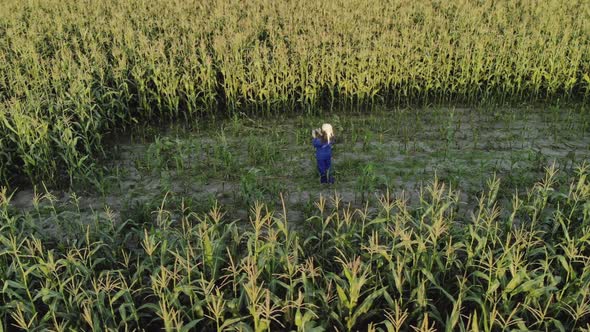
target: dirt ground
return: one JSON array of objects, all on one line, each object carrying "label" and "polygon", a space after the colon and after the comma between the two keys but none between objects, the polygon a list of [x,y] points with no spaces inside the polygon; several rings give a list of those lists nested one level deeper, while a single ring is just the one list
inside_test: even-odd
[{"label": "dirt ground", "polygon": [[[108,150],[109,158],[101,162],[104,166],[103,175],[94,186],[66,191],[50,191],[51,196],[41,200],[40,206],[53,205],[58,214],[79,211],[80,219],[88,218],[97,213],[107,214],[109,218],[120,219],[136,208],[157,208],[163,199],[195,205],[205,209],[218,200],[232,218],[247,218],[249,207],[255,200],[263,200],[279,210],[282,206],[281,194],[287,207],[289,220],[300,221],[305,219],[320,195],[328,197],[337,193],[344,203],[359,208],[388,190],[395,195],[404,195],[411,203],[419,199],[420,189],[436,177],[459,192],[461,201],[471,205],[486,186],[486,181],[495,174],[502,180],[502,194],[509,197],[515,189],[523,190],[542,178],[544,168],[555,162],[564,176],[574,171],[575,165],[590,159],[590,115],[583,110],[523,109],[486,110],[464,109],[423,109],[419,110],[401,110],[361,115],[295,116],[265,120],[242,117],[187,127],[171,127],[154,135],[152,131],[126,136]],[[311,144],[311,129],[320,126],[323,121],[333,123],[338,140],[334,148],[333,170],[337,182],[332,185],[321,185],[315,167],[314,150]],[[27,188],[15,192],[11,202],[14,208],[33,212],[35,191],[41,197],[45,190]]]}]

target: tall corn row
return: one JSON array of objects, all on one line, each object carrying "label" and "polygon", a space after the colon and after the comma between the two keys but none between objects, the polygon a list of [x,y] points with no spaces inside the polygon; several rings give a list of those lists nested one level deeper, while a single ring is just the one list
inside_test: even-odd
[{"label": "tall corn row", "polygon": [[[560,331],[586,330],[590,314],[590,258],[588,253],[590,222],[590,186],[588,165],[581,165],[572,179],[559,182],[555,168],[548,168],[545,177],[523,195],[515,195],[507,206],[497,200],[502,181],[492,177],[476,205],[464,214],[458,194],[436,179],[421,191],[420,199],[410,204],[403,194],[383,193],[372,206],[354,210],[337,195],[319,198],[304,227],[291,226],[284,207],[274,212],[262,203],[253,203],[247,220],[229,222],[217,204],[205,213],[195,211],[180,198],[167,196],[147,218],[137,215],[120,223],[109,209],[95,215],[89,225],[81,212],[57,212],[50,195],[36,196],[34,204],[49,204],[49,220],[39,219],[36,212],[21,214],[11,209],[8,189],[0,189],[0,323],[4,328],[68,330],[111,329],[217,330],[235,329],[261,331],[284,330],[310,331],[343,330],[404,331],[408,330],[491,331],[511,329]],[[45,221],[55,225],[54,236],[41,227]]]},{"label": "tall corn row", "polygon": [[[468,1],[330,1],[326,2],[304,1],[278,2],[268,0],[244,1],[141,1],[137,0],[84,2],[47,0],[20,1],[8,0],[0,3],[0,102],[6,119],[15,103],[20,103],[25,115],[48,125],[46,142],[51,146],[54,165],[48,160],[31,174],[18,171],[30,152],[13,148],[18,140],[6,126],[2,127],[3,146],[9,147],[1,165],[4,180],[38,173],[38,178],[51,179],[58,169],[68,170],[71,176],[86,175],[91,168],[90,157],[101,151],[103,135],[138,123],[194,119],[205,114],[305,112],[321,109],[344,110],[362,110],[385,104],[516,102],[587,101],[590,89],[590,5],[584,0]],[[58,128],[69,126],[74,132],[71,137],[78,137],[73,152],[71,142],[63,142]]]}]

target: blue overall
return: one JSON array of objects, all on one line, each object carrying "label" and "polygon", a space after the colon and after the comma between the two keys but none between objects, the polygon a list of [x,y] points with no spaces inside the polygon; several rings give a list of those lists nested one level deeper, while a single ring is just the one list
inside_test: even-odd
[{"label": "blue overall", "polygon": [[329,171],[331,166],[332,148],[332,143],[324,142],[318,138],[314,138],[312,142],[313,145],[316,149],[316,153],[317,167],[320,174],[320,183],[334,183],[334,179]]}]

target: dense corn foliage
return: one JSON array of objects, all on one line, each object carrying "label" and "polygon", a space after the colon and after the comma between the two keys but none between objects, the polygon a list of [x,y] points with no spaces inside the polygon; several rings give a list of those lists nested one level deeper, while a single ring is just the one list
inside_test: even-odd
[{"label": "dense corn foliage", "polygon": [[194,119],[204,114],[229,114],[237,112],[276,112],[324,109],[359,109],[385,103],[396,104],[499,101],[587,100],[590,89],[590,5],[588,1],[492,0],[470,1],[405,0],[335,1],[201,1],[135,0],[113,1],[8,0],[0,2],[0,182],[5,183],[22,176],[34,182],[43,179],[54,182],[62,175],[81,178],[91,172],[93,155],[101,151],[104,135],[126,125],[173,119]]},{"label": "dense corn foliage", "polygon": [[[590,168],[583,164],[571,180],[558,180],[555,168],[549,168],[544,178],[523,194],[515,194],[509,203],[496,200],[501,181],[493,176],[475,206],[465,207],[453,190],[436,180],[422,190],[418,201],[410,204],[403,195],[386,192],[364,209],[353,209],[337,195],[315,201],[316,212],[297,228],[290,224],[283,206],[274,211],[259,203],[253,205],[248,221],[228,221],[217,204],[207,214],[192,210],[181,199],[166,195],[154,213],[140,209],[121,223],[110,208],[89,218],[72,211],[61,212],[53,206],[52,195],[35,196],[35,211],[22,214],[11,209],[6,189],[0,197],[0,321],[6,330],[15,327],[31,331],[164,329],[168,331],[208,330],[275,331],[367,330],[372,331],[498,331],[503,330],[590,331]],[[57,238],[38,228],[45,223],[53,224]]]}]

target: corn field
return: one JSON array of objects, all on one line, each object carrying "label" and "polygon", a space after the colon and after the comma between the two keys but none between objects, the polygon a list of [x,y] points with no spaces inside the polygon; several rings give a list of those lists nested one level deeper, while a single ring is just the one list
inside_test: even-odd
[{"label": "corn field", "polygon": [[[34,331],[128,330],[206,331],[492,331],[515,330],[554,331],[590,331],[590,166],[582,163],[571,178],[558,177],[556,168],[548,167],[545,176],[528,191],[514,194],[509,203],[497,200],[501,179],[490,177],[475,206],[464,208],[456,191],[435,179],[422,190],[418,201],[411,205],[402,193],[385,193],[365,208],[354,209],[344,204],[338,194],[316,200],[314,214],[301,225],[291,225],[284,207],[272,210],[260,202],[253,204],[248,220],[229,221],[216,203],[209,212],[194,211],[181,199],[166,195],[157,209],[137,214],[118,223],[112,210],[97,211],[89,222],[73,209],[66,214],[56,210],[51,194],[34,196],[35,210],[26,213],[18,212],[9,205],[11,198],[4,187],[0,197],[0,329]],[[55,237],[40,228],[44,219],[58,228]]]},{"label": "corn field", "polygon": [[444,1],[433,0],[269,1],[134,0],[114,1],[5,0],[0,3],[0,183],[73,180],[91,176],[95,158],[101,154],[105,137],[126,127],[178,120],[194,121],[203,116],[219,116],[243,112],[262,115],[289,112],[315,112],[319,110],[366,110],[378,105],[404,105],[422,103],[458,103],[587,101],[590,93],[590,4],[584,0],[561,1],[557,0],[472,0]]}]

